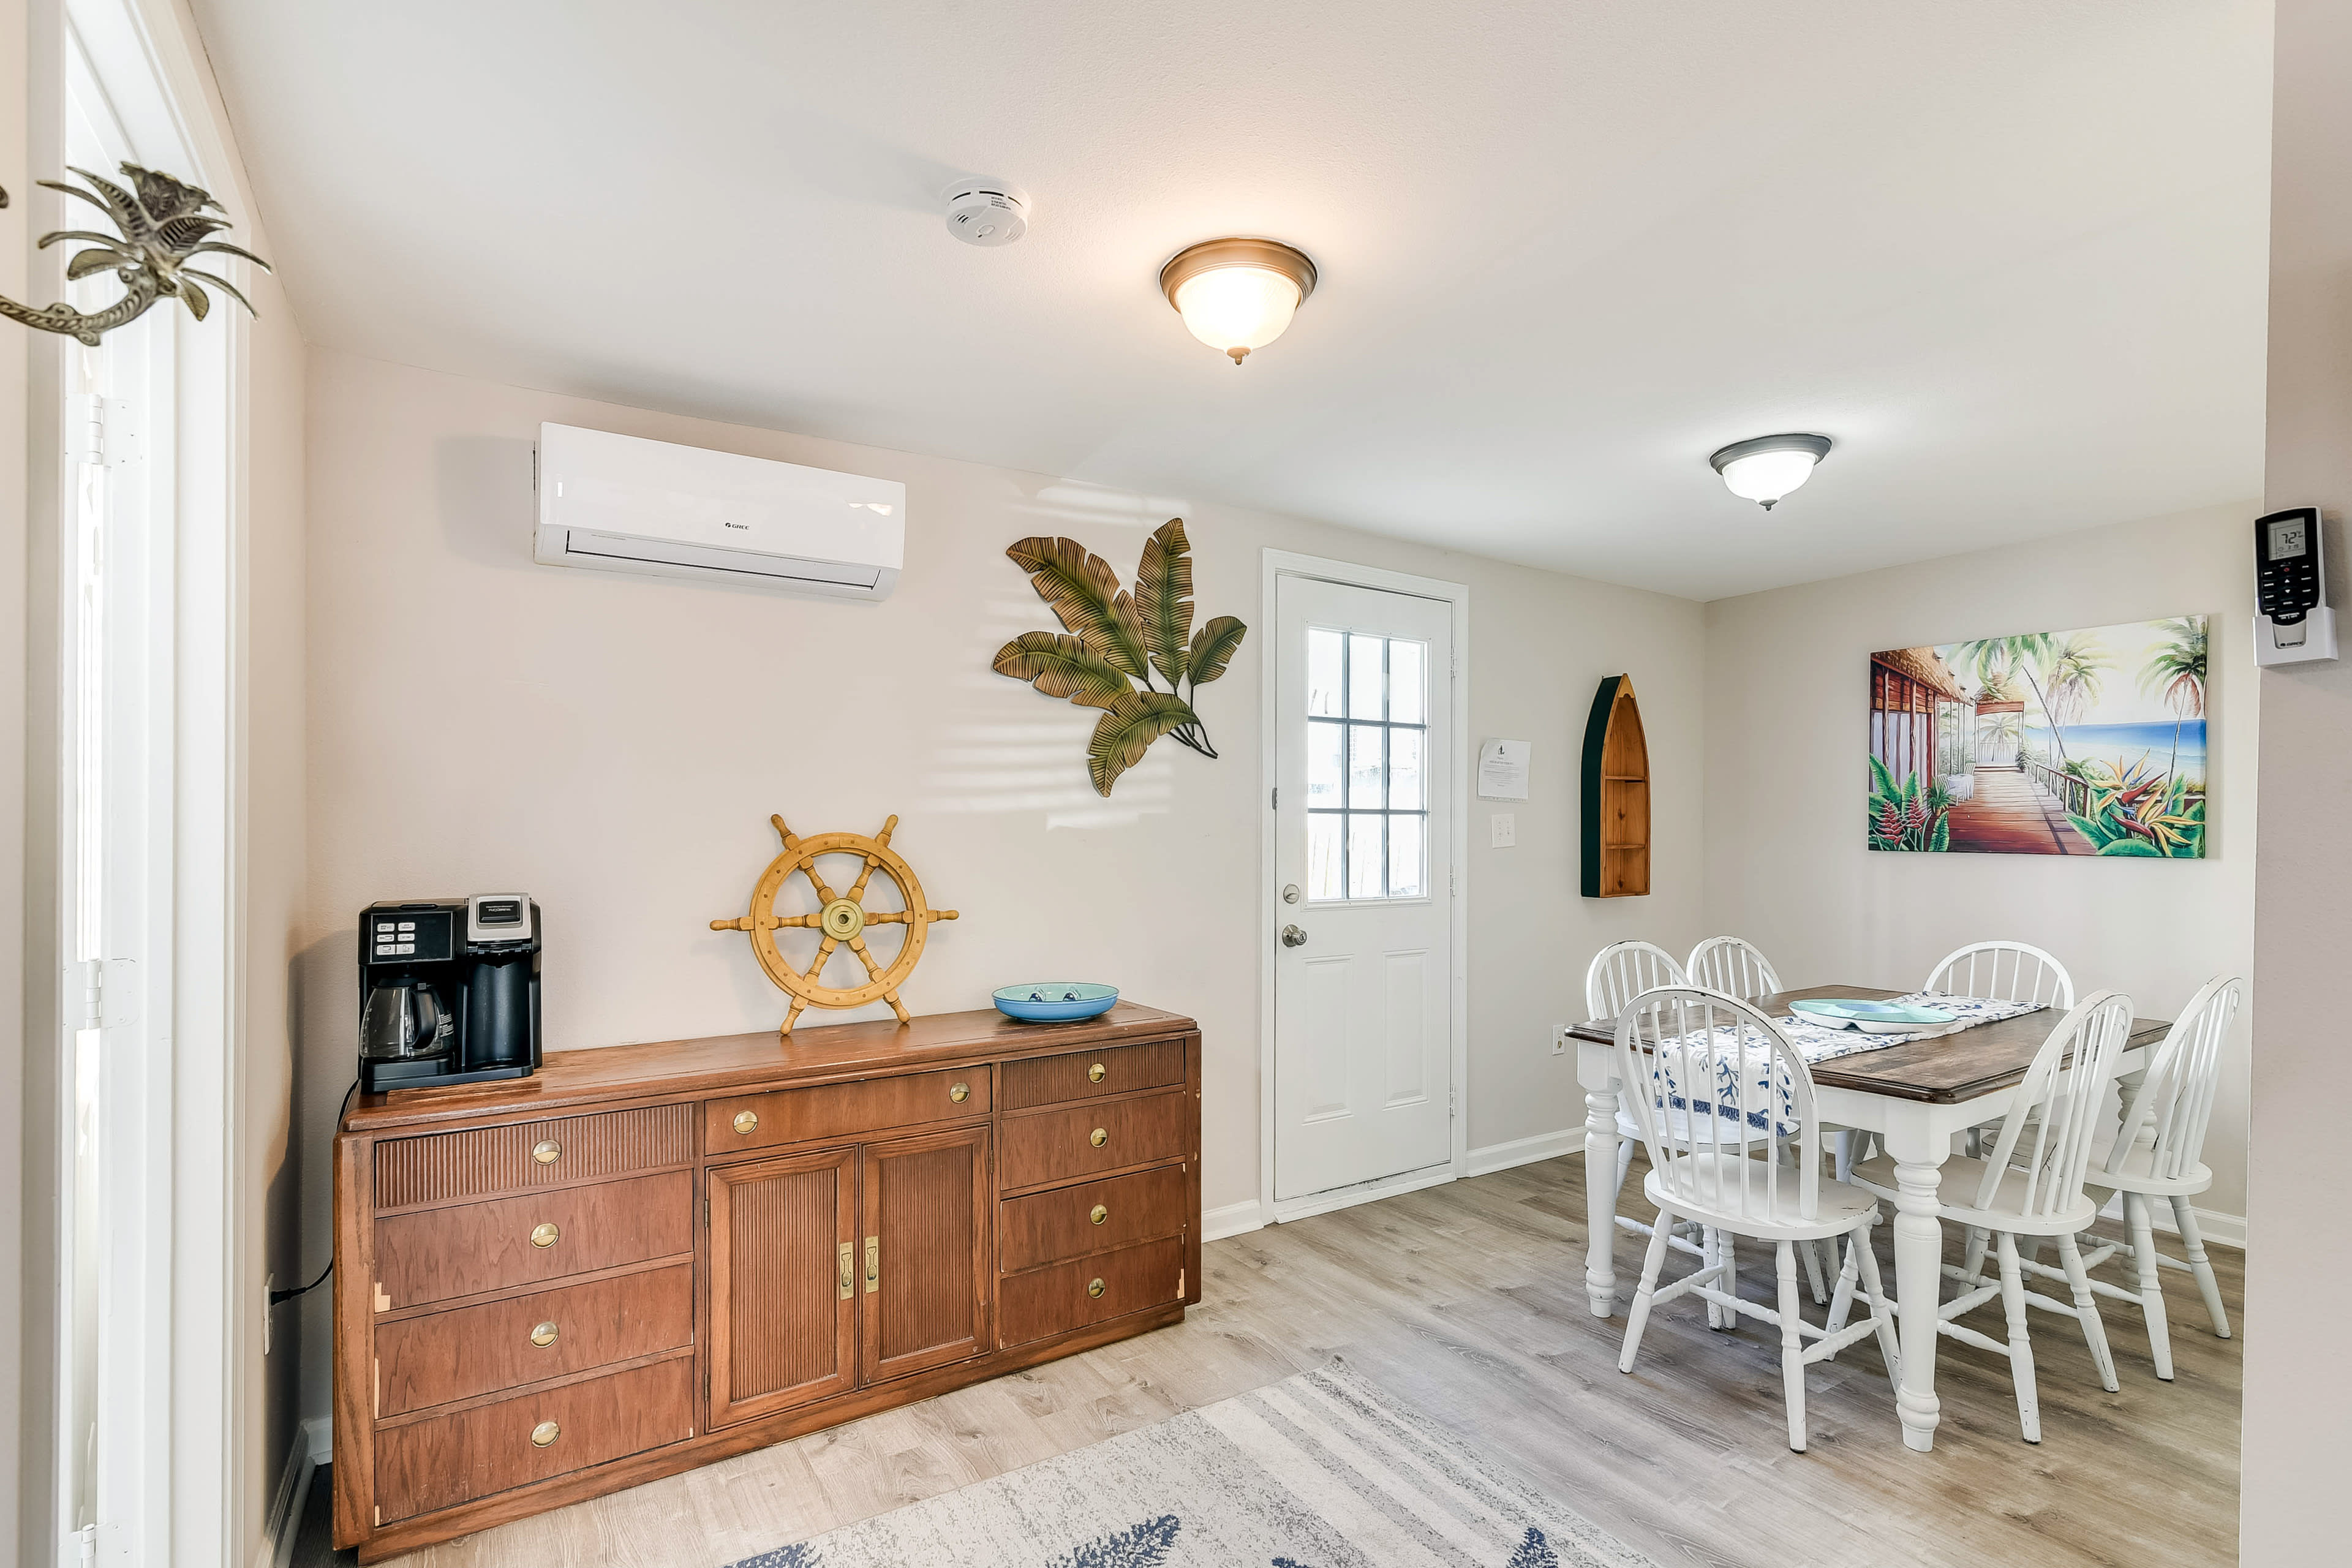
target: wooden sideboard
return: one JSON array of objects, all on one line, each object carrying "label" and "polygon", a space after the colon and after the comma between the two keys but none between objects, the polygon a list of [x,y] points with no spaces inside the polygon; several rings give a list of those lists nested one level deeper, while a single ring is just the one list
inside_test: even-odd
[{"label": "wooden sideboard", "polygon": [[1192,1020],[1124,1003],[1095,1021],[1038,1026],[978,1012],[742,1036],[554,1053],[532,1078],[362,1098],[336,1141],[334,1542],[367,1562],[653,1479],[1180,1321],[1200,1294],[1201,1038]]}]

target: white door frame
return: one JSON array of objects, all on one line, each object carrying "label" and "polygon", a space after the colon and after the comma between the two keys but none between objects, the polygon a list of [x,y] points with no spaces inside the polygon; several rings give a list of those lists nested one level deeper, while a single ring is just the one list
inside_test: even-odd
[{"label": "white door frame", "polygon": [[[236,1167],[248,1136],[238,1087],[242,1027],[245,622],[248,326],[241,309],[224,298],[202,324],[167,300],[151,313],[173,343],[171,406],[144,438],[171,458],[157,512],[171,519],[167,567],[152,584],[167,607],[154,696],[157,805],[168,821],[151,880],[161,960],[143,966],[136,991],[152,1052],[140,1109],[153,1201],[124,1217],[141,1232],[124,1245],[143,1258],[153,1289],[141,1331],[150,1349],[141,1430],[142,1489],[89,1542],[95,1563],[229,1563],[258,1509],[242,1473],[254,1348],[246,1342],[261,1301]],[[239,221],[236,240],[266,247],[242,174],[211,108],[209,69],[180,9],[167,0],[34,0],[32,162],[38,171],[63,170],[63,79],[68,37],[79,43],[140,161],[214,191]],[[59,530],[73,472],[62,456],[30,465],[37,526]],[[37,342],[29,359],[35,403],[62,406],[63,346]],[[95,211],[38,190],[25,192],[36,231],[88,225]],[[37,253],[32,298],[61,299],[65,246]],[[27,1047],[55,1051],[68,1000],[65,984],[45,979],[57,1025]],[[76,1559],[54,1490],[37,1500],[63,1560]],[[58,855],[67,827],[62,816],[35,827],[27,854]],[[64,948],[53,904],[46,952]],[[58,768],[59,715],[44,765]],[[59,1397],[43,1426],[54,1434],[66,1411]],[[244,282],[247,264],[224,258],[231,279]],[[43,673],[62,668],[49,650]]]},{"label": "white door frame", "polygon": [[1277,593],[1282,577],[1297,576],[1444,602],[1451,607],[1452,658],[1447,678],[1454,729],[1444,762],[1456,784],[1450,795],[1452,883],[1449,900],[1449,1051],[1451,1158],[1445,1164],[1280,1202],[1275,1198],[1276,1098],[1276,950],[1281,917],[1266,893],[1274,884],[1276,858],[1275,795],[1277,770],[1280,662],[1278,647],[1262,657],[1260,796],[1269,802],[1261,827],[1260,871],[1253,893],[1259,904],[1260,1089],[1261,1128],[1259,1212],[1264,1220],[1278,1224],[1466,1176],[1467,997],[1468,795],[1473,752],[1468,701],[1469,588],[1461,584],[1269,548],[1262,552],[1261,626],[1278,627]]}]

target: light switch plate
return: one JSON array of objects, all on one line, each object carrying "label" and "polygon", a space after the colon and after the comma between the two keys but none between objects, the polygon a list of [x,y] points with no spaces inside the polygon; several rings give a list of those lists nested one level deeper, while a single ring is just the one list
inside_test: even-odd
[{"label": "light switch plate", "polygon": [[1490,815],[1490,847],[1510,847],[1516,846],[1516,815],[1512,813],[1497,813]]}]

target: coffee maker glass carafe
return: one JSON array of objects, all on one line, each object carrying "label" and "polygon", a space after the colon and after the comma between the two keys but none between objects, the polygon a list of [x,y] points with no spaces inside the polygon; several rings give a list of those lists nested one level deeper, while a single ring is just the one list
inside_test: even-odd
[{"label": "coffee maker glass carafe", "polygon": [[368,997],[362,1021],[361,1049],[362,1058],[375,1061],[418,1061],[440,1057],[447,1053],[449,1031],[444,1026],[446,1014],[434,987],[422,980],[398,977],[375,984]]}]

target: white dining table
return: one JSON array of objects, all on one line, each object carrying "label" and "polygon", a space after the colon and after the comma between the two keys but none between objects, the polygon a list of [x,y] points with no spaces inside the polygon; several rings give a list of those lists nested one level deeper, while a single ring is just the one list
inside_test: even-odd
[{"label": "white dining table", "polygon": [[[2063,1014],[2053,1007],[1948,1035],[1837,1058],[1812,1068],[1820,1120],[1875,1134],[1894,1163],[1898,1192],[1892,1227],[1902,1367],[1896,1402],[1906,1447],[1929,1452],[1939,1419],[1936,1376],[1943,1243],[1938,1200],[1940,1168],[1951,1155],[1954,1135],[2004,1115],[2031,1059]],[[1585,1164],[1589,1228],[1586,1285],[1592,1314],[1611,1318],[1618,1308],[1616,1258],[1620,1091],[1612,1020],[1594,1020],[1569,1031],[1577,1043],[1579,1079],[1586,1093]],[[2135,1018],[2119,1075],[2126,1096],[2145,1074],[2148,1051],[2169,1027],[2167,1022]],[[1878,988],[1831,985],[1787,992],[1760,1005],[1770,1014],[1785,1013],[1790,1001],[1819,996],[1884,998],[1899,994]]]}]

